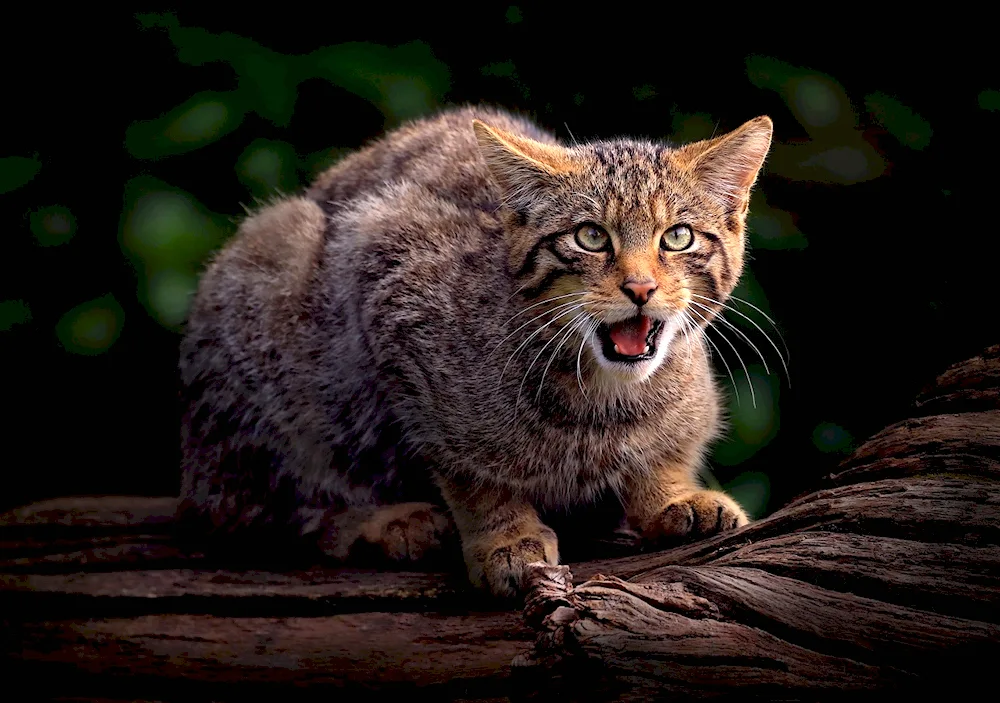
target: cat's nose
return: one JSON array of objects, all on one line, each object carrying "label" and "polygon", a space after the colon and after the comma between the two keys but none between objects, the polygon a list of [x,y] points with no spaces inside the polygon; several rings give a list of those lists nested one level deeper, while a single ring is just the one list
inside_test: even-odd
[{"label": "cat's nose", "polygon": [[637,305],[641,306],[645,304],[657,289],[657,285],[654,280],[649,279],[641,281],[627,280],[620,288],[626,296]]}]

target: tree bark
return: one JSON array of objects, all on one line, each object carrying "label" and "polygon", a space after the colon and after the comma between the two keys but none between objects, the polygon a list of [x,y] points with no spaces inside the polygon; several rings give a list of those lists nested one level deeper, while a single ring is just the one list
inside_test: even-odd
[{"label": "tree bark", "polygon": [[[980,356],[949,369],[917,398],[915,418],[891,425],[864,444],[836,472],[824,478],[821,490],[801,497],[774,514],[739,531],[663,552],[570,567],[537,567],[524,615],[539,633],[532,651],[516,661],[517,667],[540,681],[558,681],[562,692],[603,691],[606,698],[638,699],[670,693],[692,698],[730,695],[812,699],[838,696],[847,691],[876,694],[891,690],[959,692],[987,683],[1000,653],[1000,349],[994,346]],[[573,586],[572,571],[584,578]]]},{"label": "tree bark", "polygon": [[948,370],[918,396],[912,417],[875,434],[813,492],[744,529],[673,549],[557,567],[536,566],[522,615],[468,590],[461,574],[312,568],[282,573],[232,567],[172,537],[175,499],[126,497],[62,498],[0,514],[0,658],[9,680],[30,679],[34,697],[74,697],[236,700],[265,695],[394,697],[418,689],[437,700],[579,699],[630,700],[732,696],[792,699],[882,697],[888,691],[953,695],[989,682],[1000,648],[1000,345]]}]

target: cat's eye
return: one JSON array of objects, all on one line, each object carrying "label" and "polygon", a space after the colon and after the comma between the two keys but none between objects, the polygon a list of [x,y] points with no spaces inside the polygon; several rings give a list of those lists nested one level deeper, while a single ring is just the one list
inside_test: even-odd
[{"label": "cat's eye", "polygon": [[586,223],[578,227],[575,234],[576,243],[585,250],[593,252],[597,252],[606,249],[610,242],[610,237],[604,230],[597,226],[592,224]]},{"label": "cat's eye", "polygon": [[692,245],[694,238],[691,228],[686,225],[678,225],[665,232],[661,238],[660,245],[662,249],[676,252],[684,250]]}]

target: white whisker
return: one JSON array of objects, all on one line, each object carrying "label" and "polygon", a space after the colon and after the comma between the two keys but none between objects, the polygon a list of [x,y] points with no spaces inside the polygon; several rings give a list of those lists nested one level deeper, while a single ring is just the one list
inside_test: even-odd
[{"label": "white whisker", "polygon": [[707,334],[707,330],[698,330],[702,334],[702,338],[711,346],[722,362],[726,371],[726,372],[732,383],[736,399],[737,405],[740,406],[740,398],[737,384],[733,375],[731,368],[719,349]]},{"label": "white whisker", "polygon": [[730,294],[729,298],[736,302],[741,303],[750,307],[764,317],[771,325],[774,329],[782,343],[782,347],[784,348],[786,357],[790,360],[790,352],[787,344],[776,322],[766,313],[761,309],[752,303],[746,300]]},{"label": "white whisker", "polygon": [[583,385],[580,363],[583,349],[587,341],[589,335],[594,333],[599,325],[594,321],[586,334],[581,335],[581,344],[577,355],[576,368],[576,373],[579,387],[585,399],[589,400]]},{"label": "white whisker", "polygon": [[688,348],[688,364],[692,363],[693,357],[693,347],[688,331],[689,328],[692,324],[685,310],[682,310],[680,315],[681,319],[681,330],[684,335],[686,345]]},{"label": "white whisker", "polygon": [[515,350],[508,359],[502,371],[497,385],[501,384],[506,371],[510,364],[520,351],[536,336],[549,326],[556,322],[561,318],[576,310],[584,307],[587,303],[570,303],[571,307],[558,316],[542,325],[528,336]]},{"label": "white whisker", "polygon": [[549,310],[545,311],[522,324],[505,337],[487,354],[487,360],[509,339],[515,335],[523,328],[540,319],[548,315],[563,309],[577,305],[586,304],[576,301],[561,304]]},{"label": "white whisker", "polygon": [[516,290],[507,298],[507,303],[530,285],[530,281],[521,286]]},{"label": "white whisker", "polygon": [[[723,316],[724,315],[715,315],[717,319],[735,332],[751,346],[761,360],[767,374],[770,375],[770,369],[764,356],[760,350],[746,334]],[[702,308],[710,313],[714,312],[708,306],[693,300],[689,300],[691,304]]]},{"label": "white whisker", "polygon": [[[770,337],[755,321],[743,313],[730,306],[707,297],[692,293],[693,296],[704,299],[719,305],[726,309],[731,311],[739,315],[751,323],[767,340],[775,350],[781,362],[790,386],[790,376],[784,356]],[[761,357],[763,362],[763,358],[758,349],[758,353]]]},{"label": "white whisker", "polygon": [[575,146],[579,146],[579,144],[576,139],[569,127],[567,122],[564,121],[564,125],[568,134],[569,134]]},{"label": "white whisker", "polygon": [[536,355],[532,360],[526,370],[522,378],[515,401],[515,412],[519,402],[520,396],[523,390],[524,385],[527,380],[534,365],[543,354],[547,347],[559,338],[562,333],[573,325],[579,317],[588,314],[585,312],[579,313],[568,322],[549,340],[544,344]]},{"label": "white whisker", "polygon": [[[752,380],[749,373],[748,369],[739,352],[733,344],[723,332],[717,328],[712,327],[711,323],[708,319],[704,317],[696,310],[692,310],[693,313],[703,320],[706,324],[706,330],[709,328],[714,329],[730,347],[736,355],[746,375],[751,394],[753,407],[756,408],[755,393]],[[734,388],[737,386],[733,378]]]},{"label": "white whisker", "polygon": [[538,301],[531,305],[526,307],[518,312],[503,323],[503,327],[509,324],[515,319],[526,312],[530,310],[550,302],[571,297],[587,295],[587,291],[581,291],[555,296]]},{"label": "white whisker", "polygon": [[[586,319],[587,313],[583,312],[578,314],[570,323],[565,329],[566,333],[562,340],[553,351],[548,362],[543,370],[536,396],[536,404],[540,399],[541,393],[547,371],[557,356],[561,349],[576,330],[586,324]],[[572,323],[579,320],[575,325]]]}]

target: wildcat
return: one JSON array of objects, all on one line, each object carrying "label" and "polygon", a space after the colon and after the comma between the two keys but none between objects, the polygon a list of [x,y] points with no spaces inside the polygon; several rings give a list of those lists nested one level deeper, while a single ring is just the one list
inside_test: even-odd
[{"label": "wildcat", "polygon": [[651,541],[708,535],[747,523],[743,509],[724,493],[704,489],[695,480],[700,461],[720,426],[720,401],[700,331],[716,316],[741,275],[748,196],[770,146],[772,121],[760,116],[726,135],[679,147],[627,139],[566,146],[527,119],[496,109],[463,107],[406,125],[332,166],[302,196],[279,199],[248,218],[201,278],[180,351],[183,407],[181,515],[225,535],[263,526],[313,538],[326,554],[343,560],[364,547],[396,560],[418,560],[438,549],[456,527],[470,580],[499,596],[518,594],[528,563],[559,561],[556,533],[542,521],[540,511],[582,505],[612,495],[632,528]]}]

